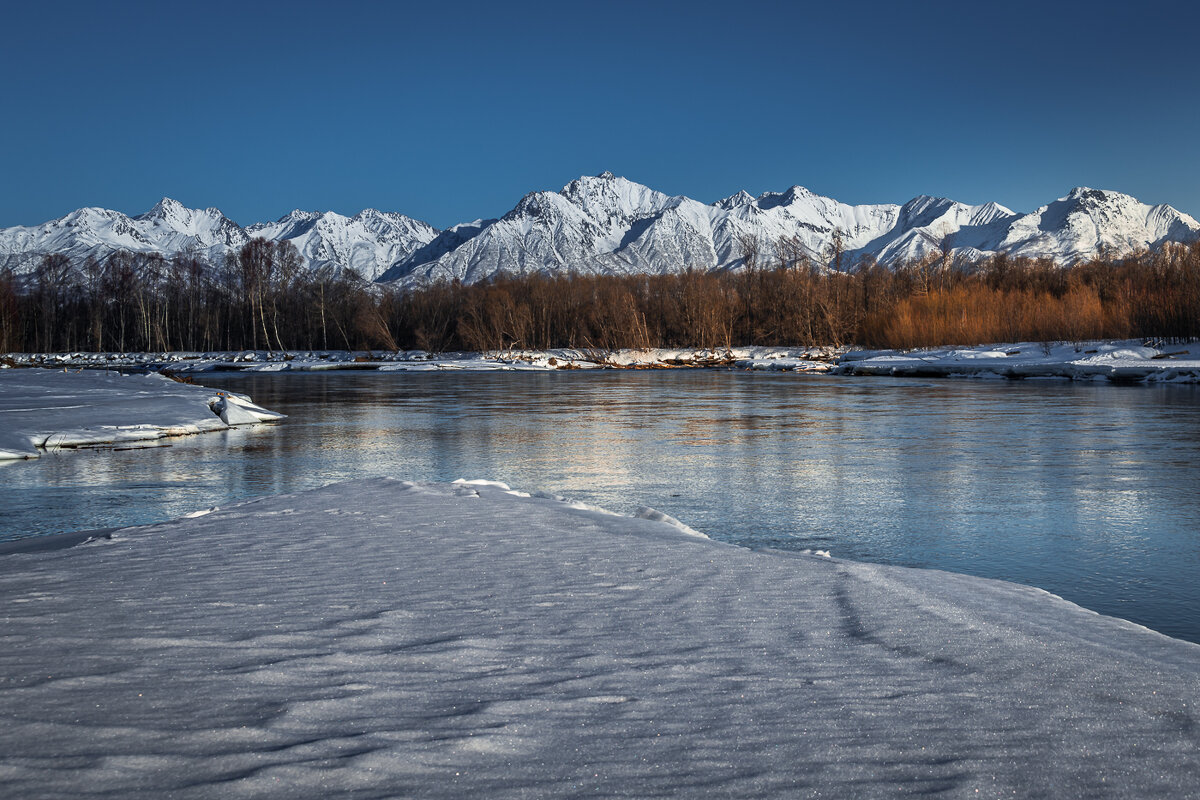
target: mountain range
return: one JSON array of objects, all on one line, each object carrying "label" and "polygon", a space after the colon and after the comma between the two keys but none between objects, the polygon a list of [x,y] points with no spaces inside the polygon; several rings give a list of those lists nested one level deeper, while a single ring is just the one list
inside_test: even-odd
[{"label": "mountain range", "polygon": [[101,258],[117,250],[171,254],[191,251],[215,264],[254,237],[293,241],[311,269],[355,270],[366,279],[400,285],[420,284],[440,279],[476,282],[500,273],[565,272],[628,274],[742,268],[750,251],[760,266],[804,256],[815,262],[849,265],[868,255],[887,267],[952,248],[957,259],[971,260],[1002,251],[1012,255],[1047,258],[1064,265],[1102,254],[1118,255],[1200,238],[1200,222],[1168,205],[1147,205],[1124,193],[1080,187],[1030,213],[1018,213],[995,203],[969,205],[943,198],[919,196],[903,204],[848,205],[795,186],[783,192],[752,196],[744,191],[709,205],[683,196],[671,196],[607,172],[574,180],[560,191],[531,192],[503,217],[462,223],[442,231],[406,215],[367,209],[351,217],[329,212],[294,211],[273,222],[239,226],[215,208],[194,210],[166,197],[147,213],[133,217],[103,208],[84,208],[43,224],[0,229],[0,266],[26,273],[47,253],[63,253],[74,259]]}]

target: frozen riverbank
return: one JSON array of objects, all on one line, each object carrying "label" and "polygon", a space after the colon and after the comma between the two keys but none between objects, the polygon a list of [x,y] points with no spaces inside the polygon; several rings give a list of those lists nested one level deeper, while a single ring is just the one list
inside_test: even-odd
[{"label": "frozen riverbank", "polygon": [[853,351],[842,354],[834,371],[842,374],[935,377],[1003,378],[1010,379],[1048,378],[1123,383],[1159,382],[1200,383],[1200,343],[1174,345],[1133,340],[1112,342],[1048,343],[1024,343],[921,349],[909,351]]},{"label": "frozen riverbank", "polygon": [[258,407],[245,396],[172,381],[160,375],[129,376],[97,371],[68,372],[42,369],[0,369],[0,460],[35,458],[47,448],[143,443],[161,438],[228,429],[233,426],[280,419],[283,415]]},{"label": "frozen riverbank", "polygon": [[424,351],[374,352],[358,351],[240,351],[236,352],[88,353],[10,353],[3,357],[14,366],[40,366],[56,368],[128,368],[162,370],[180,373],[223,371],[252,372],[299,372],[341,370],[422,371],[462,370],[489,371],[588,369],[665,369],[685,367],[730,367],[776,371],[828,372],[838,351],[834,348],[737,347],[728,349],[666,348],[612,351],[592,349],[518,350],[432,354]]},{"label": "frozen riverbank", "polygon": [[882,567],[814,556],[756,552],[715,543],[663,522],[614,516],[482,485],[414,485],[379,479],[256,501],[68,549],[0,558],[0,600],[6,605],[0,666],[0,781],[18,797],[256,797],[779,796],[892,797],[906,795],[1084,797],[1190,796],[1200,780],[1194,701],[1200,694],[1200,648],[1089,612],[1034,589],[939,572]]},{"label": "frozen riverbank", "polygon": [[837,348],[738,347],[725,349],[663,348],[619,351],[568,349],[542,351],[510,350],[485,353],[462,353],[323,351],[251,351],[229,352],[8,354],[5,358],[11,365],[82,368],[134,368],[186,373],[221,371],[254,372],[299,372],[341,370],[415,371],[717,368],[791,372],[928,377],[1049,378],[1127,383],[1148,382],[1200,383],[1200,343],[1170,344],[1154,341],[1130,340],[1063,343],[1018,343],[917,349],[868,351]]}]

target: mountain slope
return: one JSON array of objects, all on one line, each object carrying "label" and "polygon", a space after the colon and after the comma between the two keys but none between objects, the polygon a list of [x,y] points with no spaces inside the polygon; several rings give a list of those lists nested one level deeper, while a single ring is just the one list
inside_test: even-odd
[{"label": "mountain slope", "polygon": [[63,253],[79,263],[89,257],[101,259],[119,250],[141,253],[159,253],[167,257],[182,252],[192,252],[214,264],[220,263],[228,252],[235,252],[254,236],[294,242],[310,268],[353,269],[370,280],[433,239],[439,231],[425,223],[402,215],[368,209],[350,218],[334,213],[294,211],[274,222],[253,224],[243,229],[216,209],[191,210],[169,198],[164,198],[147,213],[133,217],[103,208],[84,208],[38,226],[20,226],[0,230],[0,268],[7,267],[23,273],[32,269],[45,253]]},{"label": "mountain slope", "polygon": [[354,270],[368,280],[375,280],[390,266],[434,239],[439,231],[426,223],[399,214],[367,209],[350,218],[333,212],[319,213],[296,210],[272,223],[259,223],[246,227],[246,233],[252,237],[260,236],[273,240],[287,239],[293,242],[311,269]]},{"label": "mountain slope", "polygon": [[623,274],[743,268],[747,252],[753,252],[760,267],[806,258],[813,263],[846,267],[868,256],[887,266],[952,251],[957,258],[974,259],[1004,250],[1016,255],[1050,259],[1063,264],[1106,253],[1123,254],[1173,241],[1186,242],[1200,237],[1200,222],[1167,206],[1149,206],[1121,193],[1080,189],[1030,214],[1020,214],[995,203],[969,205],[942,198],[920,196],[904,204],[847,205],[795,185],[786,191],[753,197],[744,191],[707,206],[687,197],[672,197],[608,173],[573,181],[560,192],[532,192],[499,220],[479,221],[444,232],[434,243],[392,266],[379,280],[407,285],[441,279],[474,282],[501,273],[566,272]]},{"label": "mountain slope", "polygon": [[215,208],[196,210],[186,208],[174,200],[165,197],[147,213],[134,217],[103,208],[84,208],[38,226],[19,226],[0,230],[0,266],[10,267],[19,272],[29,270],[45,253],[62,253],[80,262],[90,256],[102,258],[117,250],[145,253],[158,252],[167,255],[188,250],[217,263],[228,250],[240,248],[248,239],[244,231]]},{"label": "mountain slope", "polygon": [[966,261],[1002,251],[1067,264],[1098,255],[1119,255],[1200,237],[1200,222],[1166,205],[1148,205],[1122,193],[1080,188],[1030,213],[1020,214],[994,203],[969,205],[943,198],[919,196],[903,204],[848,205],[798,186],[754,197],[744,191],[709,205],[684,196],[671,196],[607,172],[574,180],[559,191],[533,191],[502,217],[463,223],[442,231],[404,215],[367,209],[354,216],[296,210],[272,222],[240,228],[216,209],[192,210],[166,198],[145,214],[134,217],[99,208],[80,209],[43,225],[0,229],[0,266],[28,272],[45,253],[63,253],[78,261],[122,250],[166,255],[190,250],[214,263],[255,236],[294,242],[310,269],[355,270],[365,278],[405,286],[440,280],[480,281],[501,273],[546,273],[655,274],[685,270],[743,269],[750,253],[759,267],[801,261],[844,268],[869,257],[888,267],[952,250],[955,257]]}]

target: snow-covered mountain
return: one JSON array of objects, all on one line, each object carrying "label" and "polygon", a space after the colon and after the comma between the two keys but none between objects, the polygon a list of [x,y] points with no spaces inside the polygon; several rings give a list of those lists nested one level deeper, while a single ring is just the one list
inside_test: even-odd
[{"label": "snow-covered mountain", "polygon": [[367,209],[350,218],[333,212],[320,213],[296,210],[272,223],[258,223],[248,226],[244,231],[251,237],[262,237],[274,240],[288,239],[293,242],[311,269],[330,268],[334,270],[353,269],[368,280],[374,280],[387,269],[436,237],[439,230],[423,222],[400,214]]},{"label": "snow-covered mountain", "polygon": [[178,252],[191,251],[214,262],[219,261],[228,250],[240,248],[248,239],[244,231],[215,208],[196,210],[186,208],[174,200],[165,197],[147,213],[132,218],[116,211],[93,207],[78,209],[63,217],[35,226],[22,226],[0,229],[0,264],[21,272],[32,268],[45,253],[61,253],[81,262],[89,256],[103,258],[118,249],[139,253],[158,252],[169,255]]},{"label": "snow-covered mountain", "polygon": [[848,205],[795,186],[782,193],[766,193],[755,198],[744,191],[712,204],[663,194],[610,173],[574,180],[561,191],[527,194],[513,210],[496,220],[483,220],[450,229],[384,273],[379,280],[410,284],[442,279],[473,282],[501,272],[663,273],[688,269],[734,269],[741,268],[749,245],[761,267],[803,257],[826,265],[840,252],[843,266],[870,255],[885,266],[922,258],[950,247],[959,258],[974,259],[1003,250],[1014,255],[1049,258],[1063,264],[1103,253],[1122,254],[1172,241],[1187,242],[1200,237],[1200,222],[1166,205],[1148,206],[1122,193],[1080,189],[1029,214],[1019,214],[993,202],[976,206],[922,195],[904,204]]},{"label": "snow-covered mountain", "polygon": [[560,191],[531,192],[503,217],[459,224],[442,231],[407,216],[368,209],[352,217],[296,210],[273,222],[239,227],[216,209],[192,210],[166,198],[144,215],[133,217],[100,208],[85,208],[39,226],[0,229],[0,265],[27,271],[46,253],[61,252],[75,259],[104,256],[118,249],[167,254],[191,250],[215,263],[256,235],[295,243],[310,268],[354,269],[368,279],[410,285],[441,279],[474,282],[501,273],[566,272],[628,274],[741,268],[750,249],[761,267],[802,258],[827,265],[840,253],[843,267],[869,256],[888,266],[950,249],[965,261],[1001,251],[1067,264],[1099,254],[1119,255],[1172,242],[1190,242],[1200,237],[1200,222],[1167,205],[1148,206],[1123,193],[1080,188],[1030,213],[1021,214],[994,203],[975,206],[923,195],[904,204],[848,205],[799,187],[754,197],[744,191],[709,205],[684,196],[671,196],[607,172],[575,179]]},{"label": "snow-covered mountain", "polygon": [[0,229],[0,265],[21,273],[32,269],[45,253],[63,253],[80,263],[90,255],[100,259],[120,249],[142,254],[157,252],[167,256],[189,251],[213,263],[220,263],[227,252],[239,250],[251,237],[261,236],[274,240],[292,240],[310,268],[354,269],[370,281],[394,264],[434,238],[439,231],[426,223],[401,215],[368,209],[350,218],[334,213],[294,211],[274,222],[253,224],[243,229],[216,209],[192,210],[169,198],[164,198],[147,213],[134,217],[102,208],[84,208],[41,225]]}]

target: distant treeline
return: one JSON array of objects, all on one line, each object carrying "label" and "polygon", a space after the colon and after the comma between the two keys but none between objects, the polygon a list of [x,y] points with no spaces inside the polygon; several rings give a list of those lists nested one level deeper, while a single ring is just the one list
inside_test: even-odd
[{"label": "distant treeline", "polygon": [[570,348],[723,347],[738,345],[851,345],[891,348],[1012,341],[1150,337],[1200,338],[1200,242],[1119,258],[1095,259],[1064,269],[1049,261],[997,255],[969,264],[956,263],[949,251],[891,269],[866,260],[838,270],[819,267],[802,257],[760,267],[750,252],[745,270],[628,276],[562,275],[503,276],[479,284],[439,283],[424,288],[398,289],[370,284],[351,271],[307,270],[292,243],[255,239],[216,266],[187,253],[170,258],[124,252],[76,263],[61,254],[46,255],[28,276],[0,271],[0,352],[420,349],[431,351]]}]

